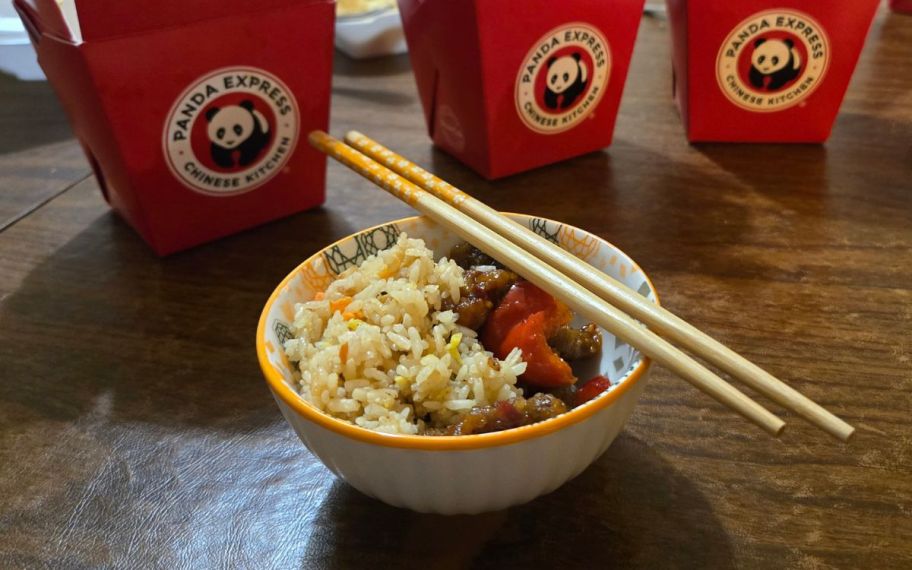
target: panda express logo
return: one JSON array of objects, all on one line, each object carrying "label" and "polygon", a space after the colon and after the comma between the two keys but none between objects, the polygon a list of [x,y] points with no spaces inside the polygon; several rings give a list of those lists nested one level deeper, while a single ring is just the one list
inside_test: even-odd
[{"label": "panda express logo", "polygon": [[173,174],[190,189],[212,195],[227,195],[248,191],[264,183],[280,171],[294,150],[297,140],[299,113],[292,93],[278,78],[260,69],[248,68],[228,68],[215,71],[194,83],[178,98],[166,121],[163,145],[166,159]]},{"label": "panda express logo", "polygon": [[556,134],[575,127],[595,109],[604,93],[611,68],[611,55],[607,42],[601,33],[590,25],[582,23],[569,23],[561,26],[547,33],[535,43],[523,62],[516,81],[515,98],[517,111],[524,124],[534,131],[544,134]]},{"label": "panda express logo", "polygon": [[826,72],[829,59],[829,43],[824,29],[808,15],[793,11],[772,10],[755,14],[738,25],[724,42],[717,57],[716,72],[719,86],[728,98],[739,107],[756,112],[774,112],[794,106],[806,98],[819,86]]}]

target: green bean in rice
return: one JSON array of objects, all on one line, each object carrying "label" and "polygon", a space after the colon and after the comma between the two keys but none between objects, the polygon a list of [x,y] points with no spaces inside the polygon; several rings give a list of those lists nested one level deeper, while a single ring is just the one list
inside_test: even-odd
[{"label": "green bean in rice", "polygon": [[410,239],[403,233],[392,248],[382,251],[339,275],[320,299],[296,305],[293,326],[294,337],[284,343],[287,356],[295,363],[301,396],[323,412],[365,428],[387,433],[423,434],[430,429],[444,427],[469,409],[523,396],[515,383],[526,367],[517,348],[500,361],[482,347],[474,330],[457,325],[457,315],[451,310],[441,310],[447,300],[458,303],[465,270],[446,257],[437,261],[421,239]]}]

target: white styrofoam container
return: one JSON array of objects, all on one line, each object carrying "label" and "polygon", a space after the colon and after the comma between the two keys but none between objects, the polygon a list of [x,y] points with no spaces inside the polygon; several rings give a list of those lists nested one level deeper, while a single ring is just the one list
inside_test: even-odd
[{"label": "white styrofoam container", "polygon": [[38,64],[36,54],[31,44],[27,33],[18,17],[14,15],[10,17],[0,17],[0,72],[11,74],[20,79],[29,81],[46,79]]},{"label": "white styrofoam container", "polygon": [[361,59],[405,53],[407,49],[398,9],[393,8],[363,14],[338,17],[336,21],[335,47],[352,58]]}]

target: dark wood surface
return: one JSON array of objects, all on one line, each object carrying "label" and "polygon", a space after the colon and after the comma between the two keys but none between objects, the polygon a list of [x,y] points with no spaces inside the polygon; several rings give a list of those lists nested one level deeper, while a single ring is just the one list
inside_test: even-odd
[{"label": "dark wood surface", "polygon": [[45,85],[2,81],[0,127],[0,238],[0,567],[245,568],[288,567],[575,567],[912,568],[912,24],[912,19],[883,13],[877,19],[830,141],[826,146],[688,145],[671,99],[667,33],[662,19],[644,19],[611,149],[493,183],[485,182],[428,143],[407,58],[357,63],[338,56],[331,123],[335,133],[358,127],[497,207],[545,215],[597,232],[630,253],[654,279],[667,306],[858,426],[857,438],[844,446],[773,405],[790,425],[781,439],[771,439],[664,370],[656,370],[626,430],[599,461],[564,487],[523,507],[474,517],[429,517],[385,506],[347,487],[305,450],[277,411],[258,370],[253,348],[254,327],[265,298],[282,276],[316,249],[353,231],[412,212],[334,163],[330,165],[326,206],[161,260],[104,203]]}]

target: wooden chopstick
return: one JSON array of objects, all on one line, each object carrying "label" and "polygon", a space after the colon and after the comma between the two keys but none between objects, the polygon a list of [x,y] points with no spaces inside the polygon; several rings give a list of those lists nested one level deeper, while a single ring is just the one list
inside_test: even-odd
[{"label": "wooden chopstick", "polygon": [[584,287],[645,324],[668,339],[682,346],[785,407],[792,410],[829,434],[843,441],[848,441],[854,433],[853,427],[818,404],[721,343],[669,311],[649,301],[625,285],[577,258],[524,226],[512,220],[361,133],[352,130],[344,136],[347,143],[366,155],[455,207],[464,213],[571,277]]},{"label": "wooden chopstick", "polygon": [[593,321],[690,382],[696,387],[753,422],[774,436],[778,436],[786,424],[780,419],[629,316],[604,301],[552,267],[448,204],[349,146],[321,131],[312,131],[309,136],[311,144],[389,192],[513,270],[540,288],[563,301],[579,314]]}]

